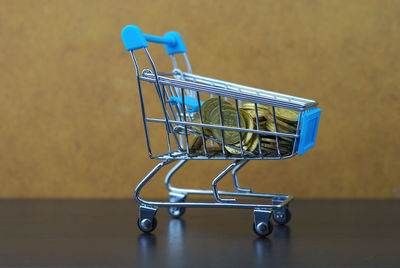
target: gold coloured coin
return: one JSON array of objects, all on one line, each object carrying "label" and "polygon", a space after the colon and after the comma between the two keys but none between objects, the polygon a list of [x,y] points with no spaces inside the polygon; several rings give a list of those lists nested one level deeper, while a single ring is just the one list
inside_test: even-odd
[{"label": "gold coloured coin", "polygon": [[[222,112],[222,125],[229,127],[238,127],[237,116],[236,111],[231,109],[223,109]],[[224,142],[227,144],[234,144],[240,141],[239,132],[232,130],[224,130]],[[210,114],[210,124],[217,125],[221,125],[220,118],[220,113],[218,105]],[[217,140],[222,141],[222,133],[221,129],[212,128],[211,130],[214,136]],[[242,115],[239,114],[240,125],[245,127],[245,122]]]},{"label": "gold coloured coin", "polygon": [[[281,135],[280,139],[281,139],[288,142],[292,143],[294,142],[294,138],[286,137],[282,137]],[[275,136],[271,135],[261,135],[261,137],[266,138],[275,139]]]},{"label": "gold coloured coin", "polygon": [[258,145],[259,140],[258,139],[258,135],[253,135],[252,139],[248,148],[248,151],[253,152],[254,152]]},{"label": "gold coloured coin", "polygon": [[[283,125],[278,125],[278,129],[277,133],[278,132],[289,134],[294,134],[295,132],[296,131],[292,129],[288,129],[282,126]],[[269,131],[274,132],[276,131],[274,122],[273,121],[271,122],[272,121],[267,121],[266,128]]]},{"label": "gold coloured coin", "polygon": [[[283,121],[289,124],[297,124],[298,119],[297,118],[297,117],[299,113],[300,112],[284,108],[278,107],[276,107],[275,110],[276,116],[278,119]],[[272,113],[272,109],[271,107],[271,111]]]},{"label": "gold coloured coin", "polygon": [[[250,114],[246,111],[242,109],[239,110],[245,121],[245,126],[240,125],[242,128],[253,129],[254,129],[254,122]],[[255,133],[249,132],[244,132],[242,140],[242,146],[243,150],[248,150],[249,145],[251,145],[250,143],[254,134]],[[241,154],[241,149],[237,149],[227,146],[225,146],[226,150],[233,154]],[[235,144],[234,145],[234,146],[240,148],[240,142]]]},{"label": "gold coloured coin", "polygon": [[[297,124],[299,112],[297,111],[284,108],[280,107],[275,107],[275,114],[277,118],[278,119],[284,122],[290,124],[295,125]],[[258,110],[259,115],[260,117],[262,113],[264,117],[265,116],[263,110],[271,113],[273,119],[273,111],[272,106],[268,106],[261,104],[257,104]],[[243,103],[243,108],[247,110],[255,110],[255,107],[254,103]]]},{"label": "gold coloured coin", "polygon": [[[203,127],[204,133],[207,136],[211,136],[212,134],[211,130],[209,128]],[[193,118],[192,123],[200,123],[200,119],[198,114],[196,114]],[[194,129],[200,133],[201,133],[201,127],[199,126],[193,126],[190,128]]]},{"label": "gold coloured coin", "polygon": [[[276,139],[275,138],[271,138],[261,137],[262,142],[273,143],[277,144],[276,143]],[[293,143],[287,140],[284,140],[280,138],[279,139],[279,143],[284,145],[291,144]]]},{"label": "gold coloured coin", "polygon": [[[217,107],[219,107],[219,98],[212,98],[203,103],[201,110],[203,121],[204,123],[208,124],[212,123],[210,121],[210,116],[213,110]],[[221,100],[221,109],[227,108],[228,109],[234,109],[233,105],[229,102],[222,99]]]},{"label": "gold coloured coin", "polygon": [[200,148],[202,146],[203,142],[202,137],[200,136],[195,135],[192,139],[190,143],[189,148],[191,150],[196,150]]},{"label": "gold coloured coin", "polygon": [[[256,116],[255,108],[255,104],[253,103],[247,103],[243,104],[243,109],[244,109],[255,119],[257,115]],[[264,106],[257,105],[257,108],[259,120],[261,120],[261,118],[267,116],[265,115],[269,113],[269,110],[265,108],[266,106],[262,105]]]},{"label": "gold coloured coin", "polygon": [[[290,133],[295,133],[297,128],[294,126],[283,121],[282,121],[276,116],[278,128],[278,130],[283,129],[287,130]],[[272,113],[268,113],[267,115],[266,113],[266,117],[269,123],[270,121],[274,126],[274,118]]]},{"label": "gold coloured coin", "polygon": [[[255,126],[254,123],[254,122],[251,116],[246,110],[240,109],[240,113],[245,121],[245,126],[241,125],[242,129],[244,126],[245,128],[253,130]],[[243,144],[248,144],[251,139],[253,135],[253,133],[251,132],[244,132],[243,139]]]}]

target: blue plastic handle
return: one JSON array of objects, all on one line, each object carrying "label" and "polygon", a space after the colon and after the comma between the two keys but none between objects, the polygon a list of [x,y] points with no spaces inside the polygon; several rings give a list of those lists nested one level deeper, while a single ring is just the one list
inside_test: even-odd
[{"label": "blue plastic handle", "polygon": [[[188,96],[184,96],[185,106],[187,107],[187,111],[191,113],[197,112],[199,111],[199,107],[197,99]],[[183,103],[182,96],[178,97],[170,97],[168,101],[175,105],[178,103],[182,105]],[[203,105],[204,101],[200,101],[200,105]]]},{"label": "blue plastic handle", "polygon": [[155,43],[163,44],[166,50],[167,54],[171,55],[179,53],[185,53],[187,50],[184,43],[182,38],[179,33],[171,31],[166,33],[163,37],[155,36],[142,33],[141,29],[137,26],[133,25],[125,26],[121,33],[121,37],[127,51],[129,51],[148,47],[147,41]]},{"label": "blue plastic handle", "polygon": [[166,37],[161,37],[152,35],[144,34],[145,39],[150,42],[162,44],[166,44],[174,46],[176,41],[174,39]]}]

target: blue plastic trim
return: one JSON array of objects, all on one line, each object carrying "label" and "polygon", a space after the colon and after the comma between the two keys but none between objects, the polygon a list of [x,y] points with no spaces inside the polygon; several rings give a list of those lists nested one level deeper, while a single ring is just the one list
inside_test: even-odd
[{"label": "blue plastic trim", "polygon": [[134,25],[129,25],[125,27],[124,28],[121,33],[121,37],[127,51],[129,51],[148,47],[148,44],[144,36],[144,35],[139,27]]},{"label": "blue plastic trim", "polygon": [[303,154],[308,150],[314,147],[315,142],[318,129],[319,122],[321,111],[321,109],[317,108],[313,108],[305,111],[302,116],[301,122],[300,139],[298,149],[298,155],[302,155]]},{"label": "blue plastic trim", "polygon": [[172,32],[167,32],[164,36],[165,39],[168,40],[174,40],[174,42],[172,43],[164,43],[164,46],[168,55],[171,55],[179,53],[183,53],[187,52],[185,45],[181,36],[178,32],[176,32],[170,31]]},{"label": "blue plastic trim", "polygon": [[[198,102],[196,98],[193,98],[188,96],[184,96],[185,104],[186,108],[187,106],[187,111],[191,113],[198,112],[199,110]],[[179,97],[170,97],[169,100],[172,104],[176,105],[178,103],[182,105],[183,101],[181,96]],[[200,105],[203,105],[204,101],[200,101]]]},{"label": "blue plastic trim", "polygon": [[150,42],[161,44],[167,44],[171,46],[174,46],[176,42],[175,39],[163,37],[156,36],[152,35],[144,34],[145,39]]},{"label": "blue plastic trim", "polygon": [[128,25],[123,29],[121,34],[122,40],[125,46],[127,51],[148,47],[147,41],[155,43],[163,44],[165,48],[168,55],[171,55],[179,53],[183,53],[187,52],[185,45],[182,38],[178,32],[168,32],[162,37],[147,34],[143,34],[141,30],[138,26],[132,25]]}]

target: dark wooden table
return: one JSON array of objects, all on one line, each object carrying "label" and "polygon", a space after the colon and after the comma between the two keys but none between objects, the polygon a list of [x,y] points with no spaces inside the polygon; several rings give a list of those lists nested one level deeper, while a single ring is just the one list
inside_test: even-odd
[{"label": "dark wooden table", "polygon": [[291,205],[293,219],[287,226],[276,226],[273,233],[266,239],[256,237],[252,230],[252,210],[217,209],[187,209],[182,219],[171,218],[165,209],[160,209],[157,214],[158,226],[152,235],[141,234],[136,225],[138,212],[136,203],[132,200],[0,200],[0,267],[329,267],[335,266],[348,267],[400,267],[400,200],[295,200]]}]

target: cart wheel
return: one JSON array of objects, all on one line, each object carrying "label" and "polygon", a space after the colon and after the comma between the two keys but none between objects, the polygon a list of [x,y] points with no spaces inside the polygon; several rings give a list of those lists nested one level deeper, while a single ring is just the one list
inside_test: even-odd
[{"label": "cart wheel", "polygon": [[145,233],[149,233],[153,231],[157,226],[157,220],[154,216],[153,220],[148,219],[150,218],[145,218],[140,221],[139,217],[137,223],[139,229],[143,232]]},{"label": "cart wheel", "polygon": [[185,213],[185,207],[169,207],[168,210],[169,214],[172,216],[177,218],[181,216]]},{"label": "cart wheel", "polygon": [[291,217],[291,213],[289,209],[290,208],[284,207],[273,211],[273,218],[276,223],[280,225],[284,225],[288,223],[290,221]]},{"label": "cart wheel", "polygon": [[256,227],[256,225],[257,224],[253,223],[253,231],[258,235],[262,237],[265,237],[272,233],[273,229],[273,225],[270,219],[268,222],[259,222]]}]

